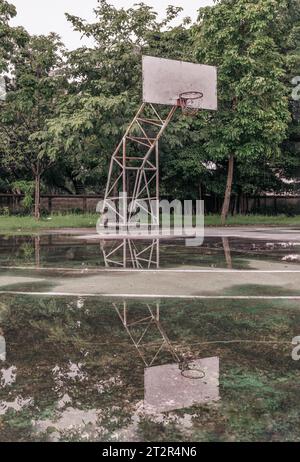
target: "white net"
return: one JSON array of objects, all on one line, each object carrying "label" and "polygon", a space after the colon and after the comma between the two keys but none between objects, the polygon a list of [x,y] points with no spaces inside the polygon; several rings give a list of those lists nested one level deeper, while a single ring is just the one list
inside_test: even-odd
[{"label": "white net", "polygon": [[182,109],[182,113],[185,115],[190,116],[194,116],[198,114],[200,108],[199,106],[199,102],[203,97],[203,93],[201,92],[192,91],[190,92],[181,93],[179,97],[179,103]]}]

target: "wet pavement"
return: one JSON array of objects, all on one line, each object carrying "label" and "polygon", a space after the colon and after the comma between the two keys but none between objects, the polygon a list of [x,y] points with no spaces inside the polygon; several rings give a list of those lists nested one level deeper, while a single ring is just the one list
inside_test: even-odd
[{"label": "wet pavement", "polygon": [[73,235],[55,234],[36,236],[0,236],[0,267],[34,267],[80,269],[86,268],[101,269],[236,269],[242,269],[295,270],[300,269],[300,242],[293,237],[287,240],[273,239],[272,228],[266,239],[233,237],[207,237],[202,245],[191,247],[187,247],[184,240],[137,240],[131,239],[103,240],[91,238],[79,238]]},{"label": "wet pavement", "polygon": [[235,301],[165,301],[109,300],[74,297],[62,298],[5,295],[1,297],[0,310],[1,335],[0,386],[0,441],[257,441],[299,441],[299,394],[300,364],[292,359],[292,339],[300,333],[300,311],[298,302],[284,301],[250,301],[242,303]]},{"label": "wet pavement", "polygon": [[133,240],[97,241],[66,234],[0,237],[0,441],[300,441],[300,408],[299,404],[300,354],[297,344],[300,334],[300,242],[293,236],[286,240],[271,237],[279,231],[273,230],[266,236],[262,238],[227,236],[207,236],[203,246],[191,248],[184,245],[184,241],[137,241]]},{"label": "wet pavement", "polygon": [[291,240],[287,241],[274,240],[254,239],[219,237],[207,237],[202,246],[187,247],[184,240],[135,240],[131,239],[90,241],[69,235],[45,235],[30,237],[0,237],[0,291],[53,292],[63,294],[73,294],[125,296],[197,297],[214,296],[269,296],[300,297],[300,242]]}]

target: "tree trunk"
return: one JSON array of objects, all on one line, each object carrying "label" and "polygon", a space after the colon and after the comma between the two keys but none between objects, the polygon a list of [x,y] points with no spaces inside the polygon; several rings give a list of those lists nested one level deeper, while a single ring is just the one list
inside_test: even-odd
[{"label": "tree trunk", "polygon": [[35,178],[35,195],[34,212],[34,216],[36,220],[39,220],[40,218],[40,174],[37,174]]},{"label": "tree trunk", "polygon": [[227,181],[224,199],[223,205],[222,209],[221,220],[222,225],[225,225],[229,210],[232,188],[233,177],[234,165],[234,156],[232,153],[229,158],[228,169]]}]

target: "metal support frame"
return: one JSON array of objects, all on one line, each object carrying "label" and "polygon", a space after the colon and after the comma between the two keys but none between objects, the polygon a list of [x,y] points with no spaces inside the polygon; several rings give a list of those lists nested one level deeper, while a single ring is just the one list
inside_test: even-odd
[{"label": "metal support frame", "polygon": [[[103,209],[113,213],[119,226],[126,227],[134,222],[134,216],[138,210],[143,212],[147,218],[147,225],[159,225],[159,140],[175,114],[177,107],[173,105],[167,116],[163,115],[160,108],[148,103],[143,103],[127,129],[121,141],[112,156],[109,171],[105,195]],[[121,193],[124,194],[121,207],[119,203]]]}]

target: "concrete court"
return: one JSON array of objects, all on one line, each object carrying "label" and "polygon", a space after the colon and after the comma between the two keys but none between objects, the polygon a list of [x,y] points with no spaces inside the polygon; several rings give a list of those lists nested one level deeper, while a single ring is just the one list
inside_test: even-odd
[{"label": "concrete court", "polygon": [[28,270],[25,276],[22,271],[14,270],[5,270],[0,273],[0,291],[10,290],[15,291],[28,291],[64,293],[77,295],[84,294],[114,295],[167,296],[236,296],[240,295],[247,296],[271,296],[300,297],[300,271],[270,272],[248,271],[211,271],[207,270],[192,272],[183,270],[176,272],[166,270],[145,272],[133,271],[102,271],[88,273],[56,271],[55,275],[51,275],[51,271],[44,271]]}]

